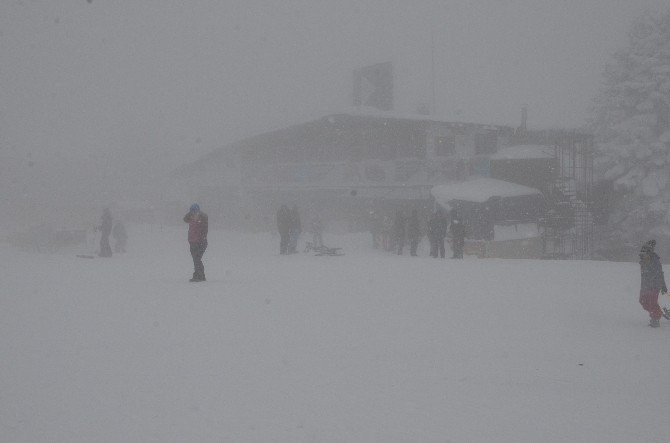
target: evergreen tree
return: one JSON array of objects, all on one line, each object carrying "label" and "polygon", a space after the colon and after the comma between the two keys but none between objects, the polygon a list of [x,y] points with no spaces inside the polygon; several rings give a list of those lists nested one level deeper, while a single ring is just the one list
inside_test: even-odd
[{"label": "evergreen tree", "polygon": [[605,67],[603,87],[596,98],[591,126],[597,140],[596,165],[599,174],[605,179],[611,181],[619,195],[608,224],[617,237],[637,241],[649,234],[670,234],[670,10],[662,14],[646,13],[637,18],[630,29],[628,46],[615,53],[612,62]]}]

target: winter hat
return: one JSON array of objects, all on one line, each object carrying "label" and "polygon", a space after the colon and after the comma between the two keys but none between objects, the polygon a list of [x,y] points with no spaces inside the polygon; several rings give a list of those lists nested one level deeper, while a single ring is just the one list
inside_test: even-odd
[{"label": "winter hat", "polygon": [[656,241],[653,239],[646,242],[645,246],[648,246],[651,251],[653,251],[654,250],[656,245]]},{"label": "winter hat", "polygon": [[190,206],[190,212],[199,212],[200,210],[199,204],[195,203]]}]

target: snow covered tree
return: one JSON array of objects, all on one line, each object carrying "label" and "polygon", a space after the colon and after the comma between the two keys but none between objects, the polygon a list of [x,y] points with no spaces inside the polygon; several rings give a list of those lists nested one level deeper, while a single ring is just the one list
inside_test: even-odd
[{"label": "snow covered tree", "polygon": [[601,177],[613,183],[614,190],[619,191],[618,198],[608,224],[619,238],[636,241],[647,235],[670,235],[670,10],[662,14],[646,13],[637,18],[630,29],[628,46],[615,53],[612,62],[605,67],[603,87],[596,98],[591,126],[596,138],[596,168]]}]

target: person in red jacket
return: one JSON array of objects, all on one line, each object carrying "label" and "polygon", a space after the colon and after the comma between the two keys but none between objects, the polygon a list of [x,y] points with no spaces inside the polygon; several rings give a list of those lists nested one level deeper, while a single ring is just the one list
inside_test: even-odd
[{"label": "person in red jacket", "polygon": [[208,222],[208,215],[201,211],[198,204],[192,204],[189,211],[184,217],[183,221],[189,224],[188,236],[188,240],[190,247],[190,251],[193,259],[194,267],[193,277],[188,281],[193,282],[197,282],[206,281],[202,259],[207,246]]}]

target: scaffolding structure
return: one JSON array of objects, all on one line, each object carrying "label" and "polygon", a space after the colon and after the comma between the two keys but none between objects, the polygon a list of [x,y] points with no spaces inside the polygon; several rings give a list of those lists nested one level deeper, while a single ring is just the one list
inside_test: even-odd
[{"label": "scaffolding structure", "polygon": [[550,205],[547,216],[543,221],[543,235],[544,257],[556,259],[593,259],[596,233],[592,205],[592,196],[594,176],[593,157],[593,137],[589,134],[572,131],[548,131],[537,135],[541,139],[535,141],[553,147],[555,160],[554,187],[549,197]]}]

